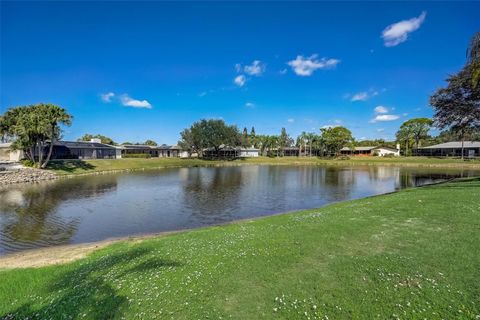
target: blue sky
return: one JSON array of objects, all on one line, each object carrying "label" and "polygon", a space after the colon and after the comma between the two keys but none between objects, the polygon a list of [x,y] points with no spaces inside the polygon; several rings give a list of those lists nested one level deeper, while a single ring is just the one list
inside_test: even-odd
[{"label": "blue sky", "polygon": [[110,136],[117,142],[153,139],[160,143],[176,143],[181,130],[200,118],[221,118],[242,128],[255,126],[257,133],[276,134],[284,126],[294,137],[302,131],[318,131],[322,126],[343,125],[351,130],[356,138],[392,138],[402,121],[414,117],[429,117],[433,114],[428,104],[429,95],[444,83],[445,77],[464,66],[466,46],[474,32],[480,30],[480,2],[309,2],[301,3],[167,2],[1,2],[1,29],[0,112],[14,106],[49,101],[64,107],[74,116],[73,126],[65,129],[65,139],[75,139],[86,133],[99,133]]}]

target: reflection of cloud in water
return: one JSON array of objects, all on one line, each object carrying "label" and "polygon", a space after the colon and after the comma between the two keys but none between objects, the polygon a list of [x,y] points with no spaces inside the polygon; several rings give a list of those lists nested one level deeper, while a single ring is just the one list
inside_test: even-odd
[{"label": "reflection of cloud in water", "polygon": [[[0,254],[11,251],[50,245],[93,241],[136,234],[175,230],[288,211],[319,207],[329,203],[378,194],[461,175],[457,171],[370,166],[341,167],[333,166],[239,166],[235,167],[205,167],[169,169],[111,175],[90,176],[31,185],[0,188]],[[471,175],[475,172],[463,172],[464,176]]]}]

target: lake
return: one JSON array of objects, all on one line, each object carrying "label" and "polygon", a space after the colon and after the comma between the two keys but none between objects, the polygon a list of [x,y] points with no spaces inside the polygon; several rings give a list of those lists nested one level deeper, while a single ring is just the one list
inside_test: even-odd
[{"label": "lake", "polygon": [[405,188],[437,182],[451,178],[480,175],[480,171],[368,166],[340,167],[332,166],[236,166],[232,167],[207,167],[164,169],[139,172],[78,177],[30,185],[16,185],[0,188],[0,255],[23,250],[49,246],[96,241],[110,238],[184,229],[223,223],[234,220],[268,215],[295,210],[319,207],[330,203],[385,193]]}]

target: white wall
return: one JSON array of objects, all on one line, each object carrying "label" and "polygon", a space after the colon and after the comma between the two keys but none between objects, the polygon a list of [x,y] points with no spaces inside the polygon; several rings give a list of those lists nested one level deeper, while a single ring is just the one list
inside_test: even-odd
[{"label": "white wall", "polygon": [[399,156],[400,154],[399,150],[395,151],[388,149],[381,148],[377,148],[372,151],[375,153],[376,153],[380,156],[382,156],[392,154],[395,156]]},{"label": "white wall", "polygon": [[241,150],[240,153],[240,157],[258,157],[259,155],[259,151],[257,150]]}]

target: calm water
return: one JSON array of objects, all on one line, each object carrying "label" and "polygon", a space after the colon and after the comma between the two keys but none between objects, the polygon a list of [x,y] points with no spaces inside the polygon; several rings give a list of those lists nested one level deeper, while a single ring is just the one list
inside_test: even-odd
[{"label": "calm water", "polygon": [[318,207],[329,203],[384,193],[407,187],[421,185],[459,176],[480,175],[478,171],[454,171],[382,167],[243,166],[215,168],[179,168],[144,172],[81,177],[33,185],[0,187],[0,255],[20,250],[64,244],[90,242],[114,237],[181,229],[221,223],[237,219],[260,216],[293,210]]}]

